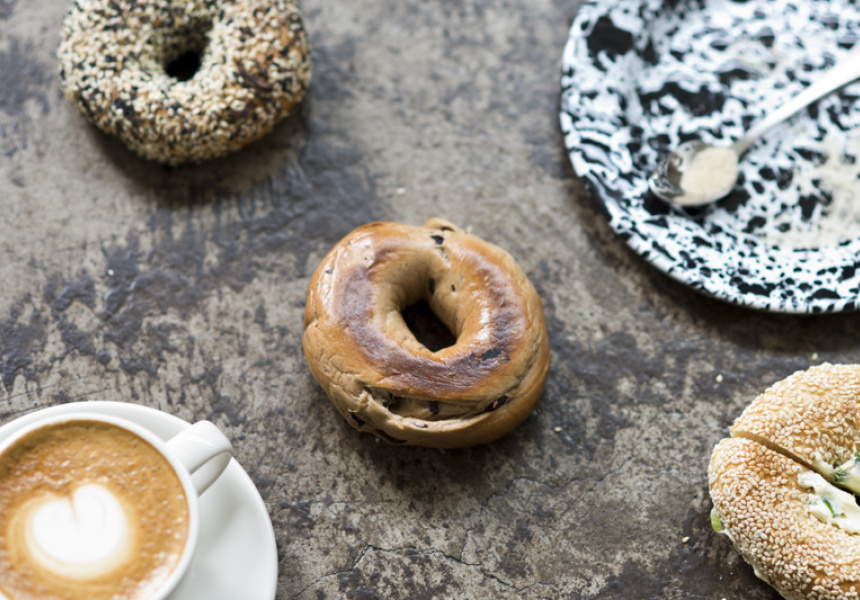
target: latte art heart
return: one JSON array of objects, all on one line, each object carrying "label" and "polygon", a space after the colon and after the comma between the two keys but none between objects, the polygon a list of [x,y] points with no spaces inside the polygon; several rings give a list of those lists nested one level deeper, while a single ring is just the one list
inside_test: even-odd
[{"label": "latte art heart", "polygon": [[28,433],[0,454],[0,597],[18,600],[151,600],[180,564],[190,531],[189,505],[182,482],[167,458],[144,438],[117,425],[96,420],[82,419],[47,424]]},{"label": "latte art heart", "polygon": [[128,538],[128,527],[125,511],[112,493],[107,489],[97,484],[89,484],[76,489],[70,497],[48,498],[32,507],[28,516],[28,544],[34,557],[48,569],[66,571],[65,565],[74,566],[77,572],[81,566],[91,566],[94,571],[110,570]]}]

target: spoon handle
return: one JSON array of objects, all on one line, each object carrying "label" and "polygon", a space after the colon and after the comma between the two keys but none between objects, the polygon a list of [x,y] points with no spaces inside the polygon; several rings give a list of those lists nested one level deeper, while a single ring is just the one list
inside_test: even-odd
[{"label": "spoon handle", "polygon": [[744,137],[737,141],[733,147],[740,157],[752,144],[756,139],[776,125],[822,97],[860,78],[860,43],[856,43],[852,50],[816,81],[792,98],[788,102],[753,126]]}]

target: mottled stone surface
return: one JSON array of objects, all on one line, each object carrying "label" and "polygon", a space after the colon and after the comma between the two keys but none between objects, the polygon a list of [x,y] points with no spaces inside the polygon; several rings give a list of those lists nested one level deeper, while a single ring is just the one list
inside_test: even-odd
[{"label": "mottled stone surface", "polygon": [[[579,2],[554,0],[407,2],[306,0],[302,5],[313,45],[314,79],[302,109],[263,140],[234,156],[198,167],[171,169],[143,162],[89,126],[58,90],[55,51],[66,1],[0,0],[0,418],[4,423],[39,407],[87,399],[117,400],[157,407],[187,420],[211,418],[228,433],[269,510],[279,546],[279,600],[476,598],[761,599],[777,597],[709,526],[706,470],[711,449],[752,396],[777,379],[817,362],[860,362],[860,316],[801,318],[754,313],[700,296],[651,269],[613,234],[573,173],[564,152],[557,120],[561,52]],[[446,218],[511,251],[532,279],[544,299],[554,359],[546,390],[535,413],[509,437],[490,445],[455,452],[390,446],[352,429],[336,412],[308,373],[301,350],[301,317],[308,278],[325,252],[350,229],[377,218],[420,224],[433,215]]]}]

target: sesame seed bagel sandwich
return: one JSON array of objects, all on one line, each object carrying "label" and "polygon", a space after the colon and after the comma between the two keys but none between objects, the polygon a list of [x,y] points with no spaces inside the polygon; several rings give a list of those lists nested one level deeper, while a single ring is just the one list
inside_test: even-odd
[{"label": "sesame seed bagel sandwich", "polygon": [[769,388],[753,401],[731,428],[731,437],[720,442],[713,451],[709,472],[710,495],[715,505],[711,517],[715,528],[728,536],[744,559],[754,568],[756,574],[789,600],[860,598],[860,509],[853,494],[860,491],[857,445],[860,435],[860,366],[824,364],[792,375]]}]

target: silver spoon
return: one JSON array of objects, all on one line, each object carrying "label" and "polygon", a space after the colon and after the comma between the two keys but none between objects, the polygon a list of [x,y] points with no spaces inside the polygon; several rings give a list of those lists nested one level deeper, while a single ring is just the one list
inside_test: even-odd
[{"label": "silver spoon", "polygon": [[686,142],[662,159],[648,181],[651,191],[658,197],[671,204],[688,207],[699,206],[718,200],[731,192],[736,183],[738,175],[737,161],[757,139],[772,128],[810,104],[860,78],[860,42],[840,60],[811,85],[753,126],[742,138],[730,146],[712,146],[697,140]]}]

